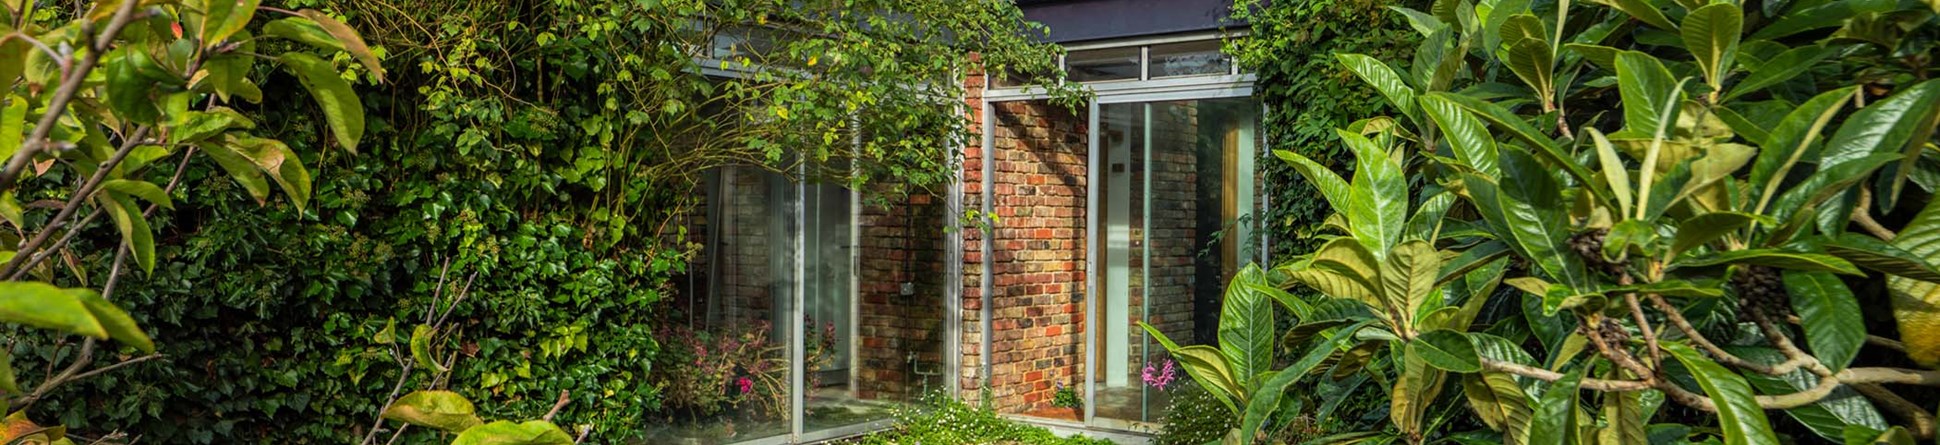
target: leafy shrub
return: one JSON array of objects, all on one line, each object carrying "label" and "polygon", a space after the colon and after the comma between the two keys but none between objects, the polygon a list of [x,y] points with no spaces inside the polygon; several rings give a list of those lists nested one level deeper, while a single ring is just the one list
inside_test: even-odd
[{"label": "leafy shrub", "polygon": [[1044,428],[1022,424],[1004,418],[994,410],[987,407],[973,407],[945,395],[927,396],[925,406],[902,409],[896,416],[896,426],[889,430],[838,442],[848,445],[1003,444],[1046,445],[1112,445],[1111,441],[1082,436],[1060,437]]},{"label": "leafy shrub", "polygon": [[1196,384],[1185,384],[1173,390],[1173,395],[1165,413],[1160,420],[1160,426],[1156,440],[1159,445],[1203,445],[1224,438],[1228,431],[1238,426],[1233,417],[1211,394]]}]

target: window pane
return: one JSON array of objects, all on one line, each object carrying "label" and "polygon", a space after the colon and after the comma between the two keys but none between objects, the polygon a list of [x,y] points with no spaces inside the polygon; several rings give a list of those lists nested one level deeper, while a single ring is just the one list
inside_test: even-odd
[{"label": "window pane", "polygon": [[789,434],[793,412],[792,395],[791,334],[797,319],[792,305],[797,276],[792,248],[800,231],[798,187],[779,175],[753,168],[723,168],[708,175],[703,223],[689,232],[705,243],[703,255],[690,266],[690,288],[676,300],[672,318],[657,336],[664,345],[650,378],[662,391],[662,404],[669,416],[649,429],[648,436],[679,443],[724,444]]},{"label": "window pane", "polygon": [[1080,82],[1139,79],[1139,60],[1140,50],[1136,47],[1078,51],[1070,52],[1067,56],[1067,69],[1070,80]]},{"label": "window pane", "polygon": [[1231,60],[1229,56],[1221,52],[1222,41],[1210,40],[1204,41],[1157,45],[1150,46],[1150,78],[1202,75],[1217,75],[1230,73]]}]

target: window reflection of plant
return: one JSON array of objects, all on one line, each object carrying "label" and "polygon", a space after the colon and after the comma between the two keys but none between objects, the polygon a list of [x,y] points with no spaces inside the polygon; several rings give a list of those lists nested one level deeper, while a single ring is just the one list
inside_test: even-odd
[{"label": "window reflection of plant", "polygon": [[[721,329],[713,332],[692,330],[680,324],[668,325],[660,335],[676,346],[663,352],[663,363],[657,368],[655,385],[659,387],[666,407],[701,419],[725,413],[738,413],[748,419],[787,419],[790,395],[789,354],[786,342],[771,342],[770,335],[773,330],[770,322],[764,320],[747,324],[739,329]],[[805,388],[814,388],[819,382],[818,371],[832,363],[835,351],[835,325],[828,323],[811,332],[804,345]],[[805,319],[805,326],[817,326],[813,319]]]}]

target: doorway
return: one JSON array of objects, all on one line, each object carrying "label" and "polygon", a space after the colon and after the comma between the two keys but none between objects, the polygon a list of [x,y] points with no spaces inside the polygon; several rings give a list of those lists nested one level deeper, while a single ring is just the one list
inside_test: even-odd
[{"label": "doorway", "polygon": [[1175,362],[1167,373],[1168,353],[1139,326],[1146,323],[1181,345],[1214,344],[1224,284],[1254,251],[1249,244],[1255,185],[1253,163],[1256,149],[1259,104],[1248,97],[1134,102],[1100,103],[1097,107],[1097,129],[1093,141],[1098,161],[1095,176],[1099,186],[1092,199],[1101,216],[1092,231],[1099,239],[1097,269],[1093,271],[1098,291],[1091,297],[1099,336],[1091,352],[1096,362],[1089,380],[1094,423],[1120,427],[1158,421],[1176,388],[1190,382]]}]

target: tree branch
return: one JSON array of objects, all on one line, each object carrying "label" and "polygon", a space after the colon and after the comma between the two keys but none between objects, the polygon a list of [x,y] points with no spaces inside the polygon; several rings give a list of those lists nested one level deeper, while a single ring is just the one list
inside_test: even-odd
[{"label": "tree branch", "polygon": [[1876,384],[1856,384],[1851,386],[1861,394],[1877,402],[1876,406],[1908,420],[1911,425],[1911,430],[1915,436],[1923,440],[1934,438],[1936,431],[1936,422],[1934,416],[1924,408],[1907,400],[1896,393]]},{"label": "tree branch", "polygon": [[1886,228],[1874,219],[1870,214],[1870,207],[1872,200],[1872,193],[1869,187],[1860,187],[1858,200],[1854,208],[1850,219],[1874,236],[1886,241],[1891,241],[1898,235],[1891,230]]},{"label": "tree branch", "polygon": [[145,125],[138,128],[124,138],[122,145],[107,161],[99,165],[94,173],[80,186],[56,215],[27,243],[17,250],[18,254],[0,269],[0,274],[7,275],[9,280],[17,280],[23,275],[26,269],[19,266],[33,253],[38,253],[37,249],[49,239],[60,225],[78,211],[81,203],[91,196],[111,172],[135,147],[143,144],[146,135],[151,130],[150,126]]},{"label": "tree branch", "polygon": [[[1484,368],[1488,370],[1502,372],[1549,382],[1560,380],[1564,375],[1560,373],[1541,368],[1483,358],[1481,361]],[[1644,381],[1622,380],[1613,380],[1593,378],[1583,378],[1580,382],[1581,388],[1610,392],[1618,392],[1639,391],[1653,388],[1650,384]]]},{"label": "tree branch", "polygon": [[48,136],[60,117],[64,115],[67,106],[77,93],[93,68],[110,48],[121,30],[131,22],[135,11],[141,2],[137,0],[124,0],[101,33],[96,36],[91,49],[65,78],[46,105],[47,112],[43,115],[20,149],[0,171],[0,190],[12,189],[20,173],[47,144]]}]

